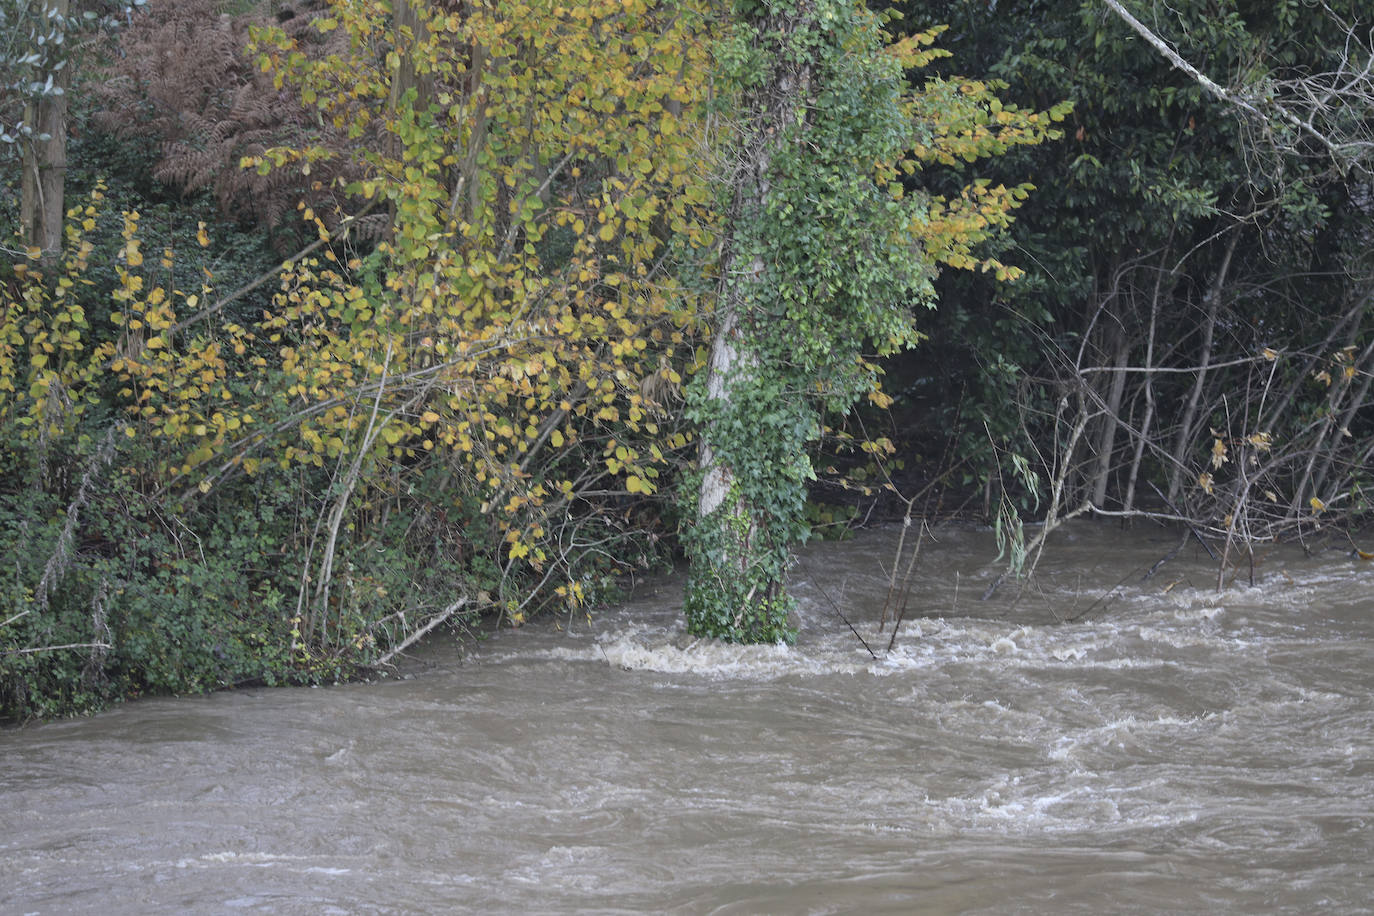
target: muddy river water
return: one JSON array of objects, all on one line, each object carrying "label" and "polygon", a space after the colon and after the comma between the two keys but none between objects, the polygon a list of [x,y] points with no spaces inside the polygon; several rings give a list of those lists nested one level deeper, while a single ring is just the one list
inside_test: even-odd
[{"label": "muddy river water", "polygon": [[[443,636],[411,656],[395,679],[328,689],[249,689],[198,698],[141,700],[95,717],[0,732],[0,912],[49,914],[538,912],[833,913],[1369,912],[1374,895],[1374,566],[1341,549],[1276,548],[1260,555],[1255,574],[1217,593],[1215,566],[1191,546],[1144,583],[1139,575],[1178,543],[1175,533],[1082,524],[1056,535],[1033,584],[978,601],[996,569],[989,532],[949,526],[923,547],[914,610],[889,654],[876,630],[897,529],[866,531],[850,542],[809,545],[794,573],[802,629],[795,647],[733,648],[689,640],[681,631],[679,585],[670,578],[641,582],[625,606],[572,620],[544,621],[474,644]],[[832,600],[876,651],[874,659],[834,611]]]}]

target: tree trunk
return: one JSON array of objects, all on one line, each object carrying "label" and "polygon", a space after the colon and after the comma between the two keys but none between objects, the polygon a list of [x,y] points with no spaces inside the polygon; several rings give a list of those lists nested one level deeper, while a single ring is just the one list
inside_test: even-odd
[{"label": "tree trunk", "polygon": [[[700,479],[695,496],[695,520],[686,540],[691,564],[685,604],[689,632],[749,642],[772,641],[789,636],[784,579],[790,547],[770,523],[779,510],[761,505],[758,475],[777,471],[777,463],[787,460],[785,443],[760,443],[754,421],[766,410],[807,411],[799,399],[784,404],[769,385],[773,375],[751,343],[753,292],[768,282],[766,260],[748,244],[769,200],[771,162],[809,91],[810,63],[777,63],[765,79],[745,91],[741,107],[747,121],[733,171],[734,194],[720,268],[720,278],[712,324],[712,348],[697,409],[703,425],[699,448]],[[808,27],[813,13],[811,3],[798,3],[794,14],[773,16],[759,22],[760,32],[779,42]]]},{"label": "tree trunk", "polygon": [[1172,295],[1173,283],[1172,271],[1166,273],[1164,266],[1172,251],[1173,234],[1171,229],[1170,238],[1161,257],[1151,298],[1149,323],[1147,331],[1143,389],[1145,401],[1144,415],[1138,429],[1136,443],[1129,470],[1123,504],[1123,512],[1130,513],[1135,509],[1135,493],[1146,444],[1149,440],[1155,415],[1156,405],[1153,377],[1157,328],[1161,300],[1164,294],[1163,283],[1167,274],[1170,280],[1169,294]]},{"label": "tree trunk", "polygon": [[1112,365],[1114,370],[1105,407],[1105,414],[1097,445],[1097,465],[1091,499],[1094,506],[1103,507],[1106,499],[1112,468],[1112,458],[1115,448],[1115,440],[1120,421],[1120,413],[1124,392],[1127,366],[1130,350],[1130,342],[1125,332],[1117,328],[1115,333],[1117,338]]},{"label": "tree trunk", "polygon": [[[46,269],[53,266],[61,252],[65,177],[67,165],[66,145],[67,89],[70,83],[70,64],[51,73],[55,92],[43,96],[27,105],[25,122],[33,127],[34,135],[25,141],[22,168],[20,221],[23,245],[41,250],[41,263]],[[49,16],[59,16],[64,22],[68,15],[70,0],[47,0],[46,7]]]}]

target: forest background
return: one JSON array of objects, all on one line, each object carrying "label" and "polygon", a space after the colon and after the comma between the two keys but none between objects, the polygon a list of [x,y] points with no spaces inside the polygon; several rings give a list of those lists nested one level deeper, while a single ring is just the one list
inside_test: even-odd
[{"label": "forest background", "polygon": [[[769,547],[737,577],[733,608],[773,588],[793,543],[867,517],[977,515],[995,526],[1013,572],[1026,573],[1055,523],[1079,514],[1168,522],[1217,551],[1219,587],[1267,540],[1352,535],[1368,514],[1367,469],[1374,450],[1371,225],[1371,24],[1360,3],[1026,2],[926,4],[626,2],[151,1],[145,5],[2,0],[0,62],[5,258],[0,267],[0,717],[13,720],[90,710],[117,698],[255,683],[321,683],[372,669],[438,626],[520,625],[533,612],[587,613],[629,574],[689,551],[695,564],[720,546],[700,517],[702,435],[732,462],[737,530]],[[787,353],[757,348],[743,421],[712,401],[713,346],[775,335]],[[770,594],[754,626],[699,601],[696,631],[735,638],[787,638],[786,605]],[[738,264],[767,264],[766,282],[730,307]]]}]

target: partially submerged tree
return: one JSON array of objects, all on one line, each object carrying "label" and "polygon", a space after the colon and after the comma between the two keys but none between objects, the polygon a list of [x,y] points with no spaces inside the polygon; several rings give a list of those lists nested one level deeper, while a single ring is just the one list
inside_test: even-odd
[{"label": "partially submerged tree", "polygon": [[846,412],[865,394],[881,402],[877,367],[867,356],[892,353],[918,341],[914,310],[933,304],[932,279],[940,265],[986,270],[1006,279],[1016,271],[973,251],[1007,224],[1029,188],[969,182],[948,199],[921,191],[919,171],[925,162],[965,163],[1055,135],[1050,123],[1063,117],[1066,106],[1038,113],[1002,104],[984,82],[932,79],[913,92],[904,74],[942,54],[929,48],[939,28],[890,44],[880,16],[849,0],[737,0],[729,37],[717,46],[718,78],[727,92],[729,140],[717,155],[728,193],[708,366],[692,384],[688,413],[701,429],[700,471],[682,497],[691,521],[684,537],[691,564],[686,603],[689,632],[743,641],[774,641],[792,636],[784,581],[792,550],[807,534],[802,514],[808,481],[815,477],[808,455],[827,415]]}]

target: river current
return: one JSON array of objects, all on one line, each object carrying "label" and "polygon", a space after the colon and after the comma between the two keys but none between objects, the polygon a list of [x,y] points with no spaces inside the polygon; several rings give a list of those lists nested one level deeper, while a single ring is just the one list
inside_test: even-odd
[{"label": "river current", "polygon": [[997,570],[989,532],[947,525],[922,547],[911,610],[890,653],[877,629],[898,529],[867,530],[848,542],[809,545],[793,573],[802,627],[795,647],[733,647],[692,640],[681,631],[680,583],[668,576],[639,583],[625,606],[508,630],[478,644],[440,637],[412,655],[393,679],[326,689],[248,689],[195,698],[142,700],[94,717],[0,732],[0,913],[432,913],[436,912],[945,913],[1369,912],[1374,894],[1374,566],[1344,549],[1271,548],[1218,593],[1215,564],[1191,544],[1146,582],[1141,574],[1178,544],[1176,533],[1079,523],[1053,537],[1035,580],[979,600]]}]

